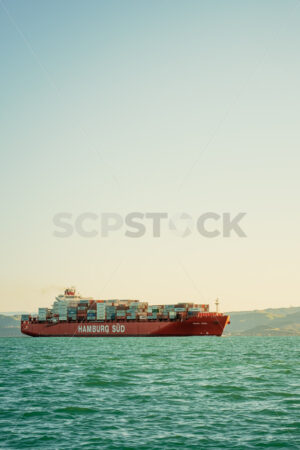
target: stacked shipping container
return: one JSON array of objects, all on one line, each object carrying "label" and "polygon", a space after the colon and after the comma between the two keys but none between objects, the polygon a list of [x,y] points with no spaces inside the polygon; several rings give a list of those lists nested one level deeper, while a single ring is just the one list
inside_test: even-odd
[{"label": "stacked shipping container", "polygon": [[90,321],[94,322],[97,321],[101,322],[108,321],[130,321],[135,320],[142,321],[183,320],[197,315],[204,312],[209,312],[209,305],[200,305],[192,303],[180,303],[172,305],[150,305],[146,302],[142,302],[137,300],[120,300],[116,299],[110,300],[102,300],[84,299],[79,297],[71,296],[68,298],[60,296],[56,298],[51,311],[49,308],[39,308],[38,320],[41,322],[46,321],[50,321],[54,322],[61,321],[76,321],[81,322]]}]

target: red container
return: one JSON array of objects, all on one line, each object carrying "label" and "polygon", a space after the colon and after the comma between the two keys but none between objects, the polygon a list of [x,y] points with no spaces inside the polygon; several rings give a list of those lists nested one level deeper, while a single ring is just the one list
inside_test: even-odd
[{"label": "red container", "polygon": [[185,312],[180,312],[179,311],[178,316],[180,319],[185,319],[187,317],[187,313]]},{"label": "red container", "polygon": [[89,304],[89,308],[87,309],[92,310],[96,310],[97,308],[97,303],[94,301],[93,301]]}]

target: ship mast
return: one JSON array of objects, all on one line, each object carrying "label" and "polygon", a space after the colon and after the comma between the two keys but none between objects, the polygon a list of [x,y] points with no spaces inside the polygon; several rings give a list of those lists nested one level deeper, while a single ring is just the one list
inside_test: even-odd
[{"label": "ship mast", "polygon": [[217,298],[215,302],[216,308],[216,313],[219,313],[219,298]]}]

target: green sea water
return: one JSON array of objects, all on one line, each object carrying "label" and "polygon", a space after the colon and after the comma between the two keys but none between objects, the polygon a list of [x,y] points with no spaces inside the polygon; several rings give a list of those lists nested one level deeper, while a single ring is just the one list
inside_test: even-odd
[{"label": "green sea water", "polygon": [[236,337],[122,338],[0,338],[0,448],[58,449],[187,449],[300,448],[300,339],[296,337]]}]

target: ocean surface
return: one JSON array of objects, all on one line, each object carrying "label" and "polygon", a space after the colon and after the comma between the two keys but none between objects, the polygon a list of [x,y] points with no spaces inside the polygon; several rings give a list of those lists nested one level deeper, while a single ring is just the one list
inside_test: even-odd
[{"label": "ocean surface", "polygon": [[187,449],[300,448],[300,337],[236,337],[122,338],[0,338],[0,448],[61,449]]}]

